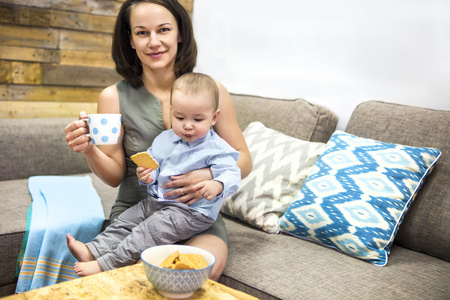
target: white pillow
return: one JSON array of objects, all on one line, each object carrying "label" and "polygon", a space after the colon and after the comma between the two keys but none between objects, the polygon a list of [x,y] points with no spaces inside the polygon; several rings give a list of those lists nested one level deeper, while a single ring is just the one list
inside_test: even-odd
[{"label": "white pillow", "polygon": [[260,122],[250,123],[243,133],[253,160],[253,170],[247,177],[242,180],[239,190],[234,194],[223,201],[222,213],[237,218],[255,227],[274,234],[278,231],[277,223],[279,218],[286,210],[296,194],[301,188],[312,168],[325,148],[325,144],[305,141],[288,136],[266,127]]}]

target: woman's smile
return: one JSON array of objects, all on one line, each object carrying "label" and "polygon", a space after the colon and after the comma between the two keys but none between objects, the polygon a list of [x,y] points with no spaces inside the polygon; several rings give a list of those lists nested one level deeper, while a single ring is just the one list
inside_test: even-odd
[{"label": "woman's smile", "polygon": [[153,52],[148,55],[152,58],[155,58],[156,59],[161,57],[165,52],[161,51],[157,52]]}]

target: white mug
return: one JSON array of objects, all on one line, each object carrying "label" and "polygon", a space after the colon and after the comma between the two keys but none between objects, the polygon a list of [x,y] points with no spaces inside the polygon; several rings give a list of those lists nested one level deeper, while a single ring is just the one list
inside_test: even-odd
[{"label": "white mug", "polygon": [[117,144],[119,140],[120,136],[121,124],[121,114],[89,114],[87,119],[82,119],[87,121],[88,127],[88,133],[85,135],[90,136],[92,142],[96,145],[108,145]]}]

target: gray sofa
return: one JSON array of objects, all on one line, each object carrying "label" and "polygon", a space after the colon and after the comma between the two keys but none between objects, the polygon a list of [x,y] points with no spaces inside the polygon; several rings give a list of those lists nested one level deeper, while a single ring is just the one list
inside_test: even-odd
[{"label": "gray sofa", "polygon": [[[393,245],[387,266],[379,267],[314,243],[283,234],[269,234],[225,215],[229,239],[229,254],[227,266],[220,280],[224,284],[263,299],[386,299],[448,299],[450,291],[450,197],[448,185],[450,178],[450,112],[427,109],[374,101],[369,101],[361,104],[355,109],[345,131],[358,136],[407,145],[440,148],[442,154],[435,168],[424,184],[404,220]],[[14,267],[26,226],[26,213],[31,201],[27,185],[27,177],[34,175],[64,175],[89,173],[84,156],[72,153],[65,143],[63,129],[70,119],[32,119],[28,120],[0,120],[0,167],[2,171],[0,177],[1,228],[0,233],[0,295],[12,294],[15,288]],[[250,122],[259,121],[268,127],[300,139],[325,143],[336,129],[337,117],[325,108],[303,100],[289,101],[237,95],[232,95],[241,129],[245,129]],[[94,184],[102,200],[106,217],[108,216],[117,191],[92,176]]]}]

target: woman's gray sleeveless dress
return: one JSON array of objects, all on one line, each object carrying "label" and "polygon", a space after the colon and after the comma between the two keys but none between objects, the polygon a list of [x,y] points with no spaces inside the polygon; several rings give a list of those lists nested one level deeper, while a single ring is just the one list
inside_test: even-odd
[{"label": "woman's gray sleeveless dress", "polygon": [[[146,198],[147,194],[146,187],[138,184],[138,180],[136,174],[136,166],[130,158],[130,156],[138,152],[146,151],[151,145],[155,137],[160,133],[165,130],[162,113],[161,101],[153,95],[143,86],[137,89],[133,88],[127,81],[123,80],[115,84],[118,90],[120,107],[120,111],[122,115],[122,124],[124,128],[124,139],[123,143],[126,160],[127,169],[126,174],[120,185],[118,195],[115,203],[112,208],[110,218],[112,222],[124,211],[138,202]],[[215,235],[223,240],[227,244],[227,238],[225,225],[220,213],[217,220],[212,227],[203,233]]]}]

